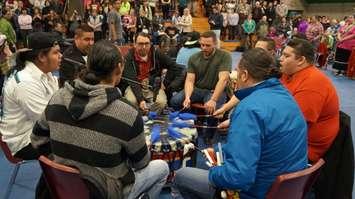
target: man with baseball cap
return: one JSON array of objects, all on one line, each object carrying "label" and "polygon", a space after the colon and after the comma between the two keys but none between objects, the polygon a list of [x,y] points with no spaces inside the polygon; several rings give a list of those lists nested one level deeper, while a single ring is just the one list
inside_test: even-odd
[{"label": "man with baseball cap", "polygon": [[45,32],[38,32],[28,35],[28,49],[21,49],[17,55],[17,63],[5,84],[3,94],[3,99],[2,103],[3,107],[1,114],[0,131],[3,141],[6,142],[11,152],[15,157],[23,159],[36,159],[38,155],[37,151],[33,148],[30,142],[30,136],[35,123],[40,117],[53,93],[58,90],[58,84],[57,79],[50,73],[58,69],[62,56],[60,52],[60,48],[53,34]]}]

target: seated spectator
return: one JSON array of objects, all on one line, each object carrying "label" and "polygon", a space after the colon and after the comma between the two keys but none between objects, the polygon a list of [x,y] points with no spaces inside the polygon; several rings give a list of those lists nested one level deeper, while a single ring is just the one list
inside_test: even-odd
[{"label": "seated spectator", "polygon": [[[135,48],[131,49],[125,59],[124,77],[137,81],[143,84],[143,86],[128,81],[128,86],[125,91],[125,98],[132,103],[140,108],[144,112],[148,110],[150,104],[150,110],[160,112],[164,109],[167,103],[167,99],[165,91],[169,92],[178,91],[182,86],[183,78],[182,67],[179,66],[166,55],[151,46],[151,42],[150,35],[140,32],[136,38]],[[161,76],[163,68],[168,70],[164,80],[162,80]]]},{"label": "seated spectator", "polygon": [[97,193],[92,195],[101,196],[96,198],[124,198],[135,199],[143,192],[147,192],[150,198],[158,198],[160,192],[166,181],[169,171],[167,163],[162,160],[150,161],[150,152],[146,145],[142,117],[140,113],[123,99],[120,91],[115,87],[120,81],[123,69],[122,58],[117,48],[108,41],[99,41],[93,48],[88,59],[88,67],[83,76],[70,83],[66,83],[64,87],[54,94],[41,118],[35,125],[32,136],[33,146],[46,155],[51,154],[57,163],[78,167],[82,177],[94,185]]},{"label": "seated spectator", "polygon": [[22,50],[17,56],[17,64],[12,74],[7,81],[4,88],[3,99],[3,113],[0,125],[0,131],[4,142],[6,142],[11,152],[15,157],[26,160],[38,158],[39,154],[32,146],[30,142],[30,136],[35,122],[39,119],[47,104],[54,92],[58,90],[58,83],[56,78],[52,76],[52,72],[58,69],[62,57],[58,43],[52,33],[39,32],[30,34],[28,38],[28,45],[29,49]]},{"label": "seated spectator", "polygon": [[308,157],[311,162],[315,162],[322,157],[331,145],[337,135],[339,128],[339,103],[337,93],[330,79],[321,71],[315,67],[313,63],[314,59],[314,47],[310,42],[300,39],[292,39],[287,45],[283,51],[280,59],[282,75],[281,81],[294,97],[303,113],[308,125]]},{"label": "seated spectator", "polygon": [[234,93],[241,102],[232,113],[231,120],[231,126],[228,133],[227,142],[223,147],[224,164],[220,166],[214,166],[207,170],[186,167],[176,171],[175,184],[184,198],[205,199],[213,198],[217,194],[216,189],[238,190],[240,198],[264,198],[267,192],[277,176],[283,174],[298,171],[307,167],[307,125],[297,104],[290,94],[281,84],[277,78],[279,75],[278,70],[274,65],[274,61],[270,55],[263,49],[258,48],[248,51],[243,54],[237,70],[238,74],[237,83],[239,90]]},{"label": "seated spectator", "polygon": [[[67,48],[63,55],[63,61],[59,70],[59,86],[62,87],[64,86],[64,82],[74,80],[78,75],[80,71],[84,68],[87,61],[87,56],[91,48],[94,43],[94,31],[91,27],[86,24],[83,24],[76,29],[75,34],[74,41],[73,45]],[[83,65],[66,60],[66,58],[73,60],[82,64]]]}]

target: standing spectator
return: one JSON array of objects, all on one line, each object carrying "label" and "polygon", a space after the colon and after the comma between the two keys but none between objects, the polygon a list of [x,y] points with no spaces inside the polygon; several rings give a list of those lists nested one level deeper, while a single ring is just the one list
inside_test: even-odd
[{"label": "standing spectator", "polygon": [[143,4],[140,7],[139,12],[140,14],[143,10],[145,15],[145,16],[148,20],[152,21],[153,17],[152,11],[150,6],[148,4],[148,0],[143,0]]},{"label": "standing spectator", "polygon": [[232,1],[227,1],[226,5],[225,6],[227,10],[227,14],[228,12],[229,14],[234,12],[236,8],[236,4],[235,0],[230,0]]},{"label": "standing spectator", "polygon": [[254,33],[255,33],[256,25],[255,21],[252,19],[252,15],[250,13],[247,18],[242,25],[242,27],[244,31],[246,37],[244,43],[245,49],[249,49],[253,47],[253,42],[252,44]]},{"label": "standing spectator", "polygon": [[148,4],[151,9],[152,13],[152,15],[154,15],[156,11],[157,1],[158,0],[148,0]]},{"label": "standing spectator", "polygon": [[211,29],[214,33],[215,32],[217,40],[217,48],[220,48],[220,40],[221,30],[223,26],[223,16],[221,15],[216,7],[213,8],[213,13],[209,16],[208,20],[210,25],[210,31]]},{"label": "standing spectator", "polygon": [[322,24],[319,22],[317,17],[315,16],[313,16],[307,28],[306,32],[306,36],[307,38],[315,47],[317,50],[320,40],[321,37],[324,32],[324,30]]},{"label": "standing spectator", "polygon": [[277,19],[278,23],[283,17],[287,17],[288,11],[288,7],[285,3],[285,0],[281,0],[280,2],[281,3],[277,5],[275,10],[276,12],[277,18],[278,20]]},{"label": "standing spectator", "polygon": [[51,0],[50,2],[50,6],[52,10],[53,10],[57,13],[63,13],[64,7],[63,3],[61,1],[57,0]]},{"label": "standing spectator", "polygon": [[139,17],[137,19],[137,32],[140,33],[138,32],[143,32],[148,34],[150,32],[151,26],[151,21],[145,16],[147,16],[145,11],[142,9],[139,14]]},{"label": "standing spectator", "polygon": [[10,22],[10,21],[12,17],[12,11],[7,9],[3,9],[2,12],[2,16],[0,16],[0,33],[4,34],[6,37],[6,39],[10,47],[10,49],[14,47],[16,44],[16,33],[13,27]]},{"label": "standing spectator", "polygon": [[175,11],[172,16],[172,17],[171,21],[173,26],[179,27],[179,31],[181,28],[179,26],[179,24],[181,20],[181,15],[179,15],[179,11]]},{"label": "standing spectator", "polygon": [[229,40],[235,40],[238,33],[238,26],[239,20],[239,16],[237,12],[237,10],[236,8],[233,12],[228,15],[228,20]]},{"label": "standing spectator", "polygon": [[127,41],[133,43],[134,43],[134,38],[137,31],[137,17],[134,10],[132,8],[130,11],[129,18],[129,22],[126,27],[127,29],[128,34],[127,35]]},{"label": "standing spectator", "polygon": [[102,39],[103,38],[102,33],[102,28],[103,16],[98,14],[96,9],[93,9],[90,16],[89,15],[88,24],[94,31],[94,38],[95,42]]},{"label": "standing spectator", "polygon": [[45,0],[29,0],[30,2],[33,6],[34,7],[36,7],[42,10],[45,6]]},{"label": "standing spectator", "polygon": [[240,19],[239,22],[242,23],[243,23],[246,18],[247,20],[247,17],[250,13],[251,15],[251,7],[247,0],[241,0],[241,2],[238,6],[238,11]]},{"label": "standing spectator", "polygon": [[116,11],[119,9],[120,5],[120,0],[116,0],[113,5],[113,6],[108,15],[109,34],[109,40],[113,41],[111,42],[115,42],[119,45],[122,45],[124,41],[123,36],[123,30],[121,18],[120,14]]},{"label": "standing spectator", "polygon": [[274,7],[272,2],[269,2],[268,6],[266,10],[266,17],[267,15],[269,25],[272,25],[274,20],[275,20],[276,14],[275,7]]},{"label": "standing spectator", "polygon": [[277,31],[282,33],[284,34],[288,34],[289,31],[291,31],[291,26],[287,21],[286,17],[283,17],[281,20],[280,24],[277,27]]},{"label": "standing spectator", "polygon": [[268,33],[269,25],[267,21],[267,17],[265,16],[264,15],[258,23],[257,26],[257,33],[258,39],[263,38],[265,38],[266,37]]},{"label": "standing spectator", "polygon": [[221,40],[225,41],[226,40],[228,39],[228,33],[229,35],[228,28],[228,15],[227,11],[225,7],[222,7],[221,14],[223,17],[223,25],[221,31]]},{"label": "standing spectator", "polygon": [[[74,10],[72,16],[70,17],[68,27],[69,25],[69,32],[68,37],[72,38],[74,37],[74,33],[76,29],[80,26],[82,19],[81,17],[76,10]],[[52,11],[51,12],[52,14]],[[54,12],[53,13],[54,15]]]},{"label": "standing spectator", "polygon": [[262,1],[261,8],[262,12],[262,16],[266,15],[266,11],[268,6],[268,2],[266,1]]},{"label": "standing spectator", "polygon": [[24,47],[27,47],[27,45],[26,43],[28,34],[32,31],[32,18],[31,16],[27,14],[27,9],[22,9],[21,14],[18,18],[18,21],[20,28],[21,39],[23,43]]},{"label": "standing spectator", "polygon": [[178,10],[179,12],[179,16],[182,16],[184,12],[184,9],[187,8],[187,0],[179,0]]},{"label": "standing spectator", "polygon": [[163,14],[163,18],[164,20],[169,19],[169,15],[171,4],[171,0],[161,0],[161,9]]},{"label": "standing spectator", "polygon": [[336,75],[344,74],[347,70],[348,64],[352,49],[355,47],[355,22],[354,17],[355,16],[351,15],[346,19],[346,24],[342,27],[340,29],[337,36],[337,46],[336,50],[335,61],[333,67],[336,71]]},{"label": "standing spectator", "polygon": [[259,22],[263,15],[261,6],[259,1],[256,1],[255,6],[253,9],[252,13],[254,21],[257,23]]},{"label": "standing spectator", "polygon": [[179,25],[181,28],[182,33],[184,34],[192,32],[192,15],[191,17],[189,8],[185,8],[184,11],[184,13],[180,20]]},{"label": "standing spectator", "polygon": [[307,20],[308,19],[305,19],[301,17],[300,16],[299,21],[297,28],[299,33],[305,35],[306,35],[306,32],[309,24]]},{"label": "standing spectator", "polygon": [[43,30],[43,26],[44,24],[43,19],[42,17],[40,8],[36,7],[35,9],[34,7],[34,12],[32,21],[33,31],[34,32],[42,32]]},{"label": "standing spectator", "polygon": [[65,41],[66,39],[66,28],[62,21],[57,21],[56,23],[55,21],[54,27],[52,32],[56,38],[56,40],[57,40],[61,50],[61,52],[63,52],[72,44],[70,43]]},{"label": "standing spectator", "polygon": [[44,6],[45,5],[43,9],[42,10],[42,15],[44,16],[48,14],[49,14],[49,13],[51,9],[50,5],[49,0],[45,0]]},{"label": "standing spectator", "polygon": [[127,1],[129,0],[123,0],[123,2],[121,2],[119,10],[120,15],[123,16],[128,15],[131,8],[131,6],[129,2]]}]

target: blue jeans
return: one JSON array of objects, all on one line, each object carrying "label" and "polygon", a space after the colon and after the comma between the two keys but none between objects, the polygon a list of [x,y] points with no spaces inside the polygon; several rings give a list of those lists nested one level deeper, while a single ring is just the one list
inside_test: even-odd
[{"label": "blue jeans", "polygon": [[[205,103],[208,101],[209,101],[213,94],[210,90],[204,89],[194,88],[193,92],[190,98],[192,104],[197,102],[201,103]],[[185,92],[186,91],[182,90],[171,98],[170,102],[170,106],[175,110],[179,110],[182,108],[182,104],[185,99]],[[226,99],[226,94],[223,92],[220,97],[216,103],[216,109],[217,109],[223,105],[225,103]]]},{"label": "blue jeans", "polygon": [[153,160],[144,168],[140,170],[134,172],[135,174],[135,182],[129,194],[126,198],[131,199],[135,199],[144,192],[146,192],[149,196],[149,198],[154,199],[158,199],[161,191],[166,182],[167,178],[169,174],[169,169],[168,165],[165,161],[161,160]]},{"label": "blue jeans", "polygon": [[186,167],[179,169],[176,173],[173,186],[175,186],[173,187],[179,191],[173,193],[173,198],[178,199],[184,198],[185,199],[210,199],[214,198],[214,197],[216,190],[209,182],[208,177],[208,170],[199,169],[197,168]]}]

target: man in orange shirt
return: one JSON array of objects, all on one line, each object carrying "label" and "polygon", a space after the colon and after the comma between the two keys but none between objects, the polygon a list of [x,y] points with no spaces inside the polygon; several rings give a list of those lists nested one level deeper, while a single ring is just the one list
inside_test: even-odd
[{"label": "man in orange shirt", "polygon": [[315,162],[322,157],[331,145],[337,135],[339,128],[339,103],[336,91],[330,79],[322,72],[313,65],[314,57],[314,49],[311,43],[305,40],[299,39],[292,39],[287,45],[283,51],[280,60],[282,74],[281,81],[284,85],[294,97],[303,113],[308,125],[308,157],[311,162]]}]

